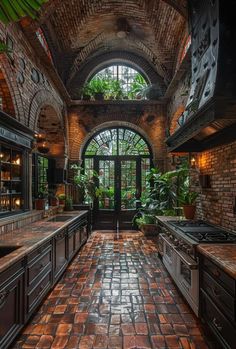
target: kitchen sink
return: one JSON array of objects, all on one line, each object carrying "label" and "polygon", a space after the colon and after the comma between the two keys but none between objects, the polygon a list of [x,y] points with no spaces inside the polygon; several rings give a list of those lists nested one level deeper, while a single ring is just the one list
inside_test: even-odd
[{"label": "kitchen sink", "polygon": [[22,246],[0,246],[0,258],[5,256],[16,250]]},{"label": "kitchen sink", "polygon": [[46,221],[48,222],[63,222],[68,220],[74,217],[71,216],[56,216],[48,220]]}]

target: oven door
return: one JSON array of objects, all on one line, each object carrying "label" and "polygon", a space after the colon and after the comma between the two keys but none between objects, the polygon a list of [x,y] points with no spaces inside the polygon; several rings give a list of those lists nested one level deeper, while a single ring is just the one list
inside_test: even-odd
[{"label": "oven door", "polygon": [[176,254],[174,250],[174,246],[164,234],[160,234],[160,237],[158,237],[162,240],[163,254],[163,263],[172,277],[175,278],[176,268]]},{"label": "oven door", "polygon": [[175,248],[176,256],[176,276],[178,281],[178,285],[182,292],[185,296],[189,302],[196,314],[198,313],[199,295],[199,274],[198,263],[189,256],[183,252]]}]

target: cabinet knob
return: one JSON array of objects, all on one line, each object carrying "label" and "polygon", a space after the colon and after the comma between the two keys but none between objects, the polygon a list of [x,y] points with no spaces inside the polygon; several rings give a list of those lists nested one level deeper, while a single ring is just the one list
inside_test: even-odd
[{"label": "cabinet knob", "polygon": [[8,298],[9,292],[10,291],[6,291],[6,290],[0,293],[0,309],[3,307],[6,301],[7,296]]},{"label": "cabinet knob", "polygon": [[219,323],[217,323],[217,319],[214,317],[212,321],[212,322],[216,328],[220,331],[222,331],[222,325],[221,327]]}]

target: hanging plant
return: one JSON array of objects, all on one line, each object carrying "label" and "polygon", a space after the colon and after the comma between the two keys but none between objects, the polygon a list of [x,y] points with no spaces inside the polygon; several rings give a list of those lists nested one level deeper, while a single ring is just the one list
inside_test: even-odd
[{"label": "hanging plant", "polygon": [[2,0],[0,3],[0,21],[6,24],[19,21],[22,18],[28,16],[32,18],[32,19],[36,19],[37,17],[37,13],[41,8],[42,5],[48,1],[49,0],[14,0],[16,1],[8,0]]}]

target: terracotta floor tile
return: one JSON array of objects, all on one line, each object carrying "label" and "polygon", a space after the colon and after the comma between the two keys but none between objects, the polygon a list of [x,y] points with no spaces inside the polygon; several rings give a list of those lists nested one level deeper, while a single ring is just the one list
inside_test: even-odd
[{"label": "terracotta floor tile", "polygon": [[49,295],[13,345],[11,349],[78,349],[146,349],[207,349],[206,344],[202,336],[202,330],[199,322],[177,289],[159,258],[155,239],[146,239],[140,232],[124,232],[117,235],[113,233],[94,232],[86,244],[67,269],[64,275]]}]

